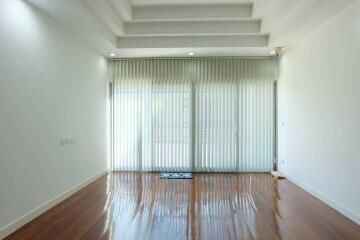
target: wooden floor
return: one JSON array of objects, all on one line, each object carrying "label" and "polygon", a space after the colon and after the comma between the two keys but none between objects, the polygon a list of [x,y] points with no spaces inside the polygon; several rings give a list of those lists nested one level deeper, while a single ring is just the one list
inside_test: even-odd
[{"label": "wooden floor", "polygon": [[360,239],[360,226],[349,220],[293,184],[287,180],[273,180],[269,174],[195,174],[194,180],[160,180],[157,173],[113,173],[99,179],[17,231],[6,239],[42,239],[117,239],[121,240],[134,239],[150,239],[163,240],[186,239],[218,239],[222,240],[231,239],[299,239],[303,240],[314,239]]}]

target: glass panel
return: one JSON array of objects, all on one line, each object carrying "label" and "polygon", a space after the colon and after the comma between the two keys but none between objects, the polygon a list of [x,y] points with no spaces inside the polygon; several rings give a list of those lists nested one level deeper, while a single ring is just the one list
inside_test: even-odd
[{"label": "glass panel", "polygon": [[238,104],[237,101],[237,89],[235,83],[201,83],[197,85],[195,94],[196,98],[196,122],[195,126],[196,134],[196,146],[195,171],[237,171],[237,150],[236,143],[237,120],[236,109]]}]

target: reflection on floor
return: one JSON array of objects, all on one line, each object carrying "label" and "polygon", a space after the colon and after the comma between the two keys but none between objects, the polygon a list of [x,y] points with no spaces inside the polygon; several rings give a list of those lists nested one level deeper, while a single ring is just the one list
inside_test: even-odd
[{"label": "reflection on floor", "polygon": [[287,180],[273,180],[269,174],[254,173],[234,174],[194,174],[194,180],[177,180],[159,179],[159,174],[151,173],[111,173],[99,179],[22,228],[7,239],[119,239],[123,240],[132,239],[204,239],[208,240],[215,239],[335,239],[360,239],[360,227],[296,186]]}]

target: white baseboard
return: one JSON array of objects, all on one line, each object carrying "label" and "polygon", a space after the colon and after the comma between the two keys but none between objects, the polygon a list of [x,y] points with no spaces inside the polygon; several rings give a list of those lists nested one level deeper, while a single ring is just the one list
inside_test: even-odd
[{"label": "white baseboard", "polygon": [[359,225],[360,225],[360,215],[351,210],[339,203],[334,200],[325,194],[321,193],[323,192],[318,191],[306,184],[302,181],[296,178],[291,176],[288,174],[283,172],[283,173],[286,177],[288,179],[295,184],[306,191],[314,196],[339,212]]},{"label": "white baseboard", "polygon": [[9,235],[32,220],[45,212],[64,200],[90,183],[94,181],[109,171],[105,170],[104,170],[94,176],[89,178],[83,182],[79,184],[72,187],[66,191],[60,194],[54,198],[44,203],[35,209],[27,213],[21,217],[15,220],[9,224],[5,226],[0,229],[0,239],[2,239]]}]

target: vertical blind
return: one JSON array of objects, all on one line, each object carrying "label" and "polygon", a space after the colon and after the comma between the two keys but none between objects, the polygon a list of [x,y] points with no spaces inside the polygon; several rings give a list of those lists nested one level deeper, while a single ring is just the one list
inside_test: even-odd
[{"label": "vertical blind", "polygon": [[204,172],[269,171],[273,168],[274,148],[274,82],[276,78],[277,60],[272,58],[216,58],[212,59],[168,59],[114,60],[111,64],[111,69],[113,85],[113,138],[112,169],[120,171],[199,171]]}]

